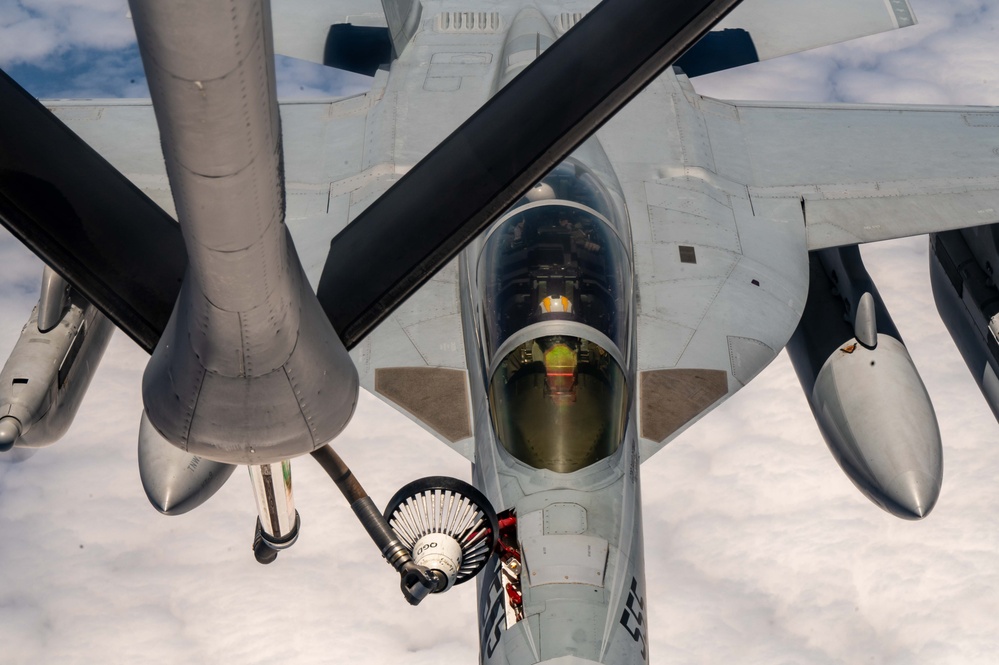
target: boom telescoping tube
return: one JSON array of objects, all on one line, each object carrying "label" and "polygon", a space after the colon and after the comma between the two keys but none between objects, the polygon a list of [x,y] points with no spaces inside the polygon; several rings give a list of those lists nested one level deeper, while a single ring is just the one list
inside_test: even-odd
[{"label": "boom telescoping tube", "polygon": [[284,460],[280,462],[261,465],[252,465],[248,467],[258,511],[258,519],[253,552],[260,563],[270,563],[275,559],[278,551],[289,548],[297,540],[300,528],[300,518],[295,508],[292,489],[291,468],[291,460]]}]

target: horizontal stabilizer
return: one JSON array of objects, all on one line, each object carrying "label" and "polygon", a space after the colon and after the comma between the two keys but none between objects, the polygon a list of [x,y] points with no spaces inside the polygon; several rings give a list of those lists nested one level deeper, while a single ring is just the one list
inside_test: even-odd
[{"label": "horizontal stabilizer", "polygon": [[422,5],[420,0],[381,0],[392,41],[394,53],[396,57],[401,53],[417,31],[422,13]]},{"label": "horizontal stabilizer", "polygon": [[917,22],[907,0],[842,0],[836,3],[793,0],[753,0],[741,4],[723,21],[689,50],[676,64],[689,76],[697,76],[817,48],[913,25]]}]

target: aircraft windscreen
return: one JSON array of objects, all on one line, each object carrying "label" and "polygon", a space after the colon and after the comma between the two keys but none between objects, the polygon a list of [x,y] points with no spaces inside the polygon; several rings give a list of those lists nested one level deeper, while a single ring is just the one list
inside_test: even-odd
[{"label": "aircraft windscreen", "polygon": [[627,392],[624,372],[612,356],[597,344],[578,337],[551,335],[529,340],[510,351],[495,370],[489,388],[490,412],[497,436],[508,452],[529,466],[567,473],[586,467],[614,453],[622,442],[626,422]]},{"label": "aircraft windscreen", "polygon": [[487,236],[478,263],[477,279],[481,297],[481,317],[485,358],[490,373],[489,406],[495,433],[506,450],[527,465],[562,472],[576,471],[616,452],[624,436],[628,398],[624,367],[628,352],[632,274],[628,252],[615,229],[608,195],[591,172],[575,160],[568,160],[533,188]]},{"label": "aircraft windscreen", "polygon": [[629,318],[630,263],[622,242],[608,223],[592,209],[566,200],[544,200],[525,204],[505,220],[487,239],[479,263],[479,285],[482,292],[482,308],[487,358],[492,361],[494,355],[511,335],[532,324],[554,321],[572,321],[594,328],[607,337],[620,349],[625,349]]}]

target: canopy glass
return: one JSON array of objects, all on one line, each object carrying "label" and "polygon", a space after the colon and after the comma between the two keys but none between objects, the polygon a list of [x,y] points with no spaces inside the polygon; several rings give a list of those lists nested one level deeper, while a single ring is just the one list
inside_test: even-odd
[{"label": "canopy glass", "polygon": [[481,319],[486,366],[490,373],[489,394],[490,413],[497,436],[508,452],[533,467],[571,473],[616,452],[624,436],[628,398],[624,367],[631,314],[631,269],[628,253],[617,231],[609,196],[593,173],[576,160],[569,159],[538,184],[490,231],[479,258],[477,279],[481,297]]}]

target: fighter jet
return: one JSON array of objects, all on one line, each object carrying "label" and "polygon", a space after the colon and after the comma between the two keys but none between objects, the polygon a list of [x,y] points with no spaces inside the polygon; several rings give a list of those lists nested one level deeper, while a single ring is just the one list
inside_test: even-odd
[{"label": "fighter jet", "polygon": [[[786,346],[833,455],[865,496],[895,515],[920,519],[937,501],[942,471],[941,446],[930,401],[856,248],[857,243],[931,232],[944,276],[937,302],[964,305],[947,323],[988,348],[989,297],[989,253],[962,252],[973,226],[999,223],[999,166],[991,142],[999,116],[993,109],[738,103],[700,97],[689,77],[913,24],[906,2],[855,0],[827,10],[768,2],[617,2],[465,3],[354,0],[329,8],[319,3],[235,3],[230,7],[134,2],[132,9],[153,103],[44,109],[6,79],[0,211],[6,225],[49,263],[39,303],[1,376],[4,445],[44,446],[65,433],[110,335],[109,319],[153,354],[143,380],[140,473],[150,501],[163,513],[184,513],[209,498],[239,464],[248,466],[260,514],[253,549],[263,564],[294,544],[301,526],[291,493],[291,459],[310,453],[328,470],[400,578],[410,603],[476,578],[482,662],[645,662],[648,658],[639,465],[748,382]],[[351,416],[359,384],[391,404],[473,462],[473,487],[437,477],[407,485],[380,512],[329,445]],[[272,50],[376,76],[371,93],[329,104],[276,105]],[[987,363],[968,351],[988,395]]]}]

